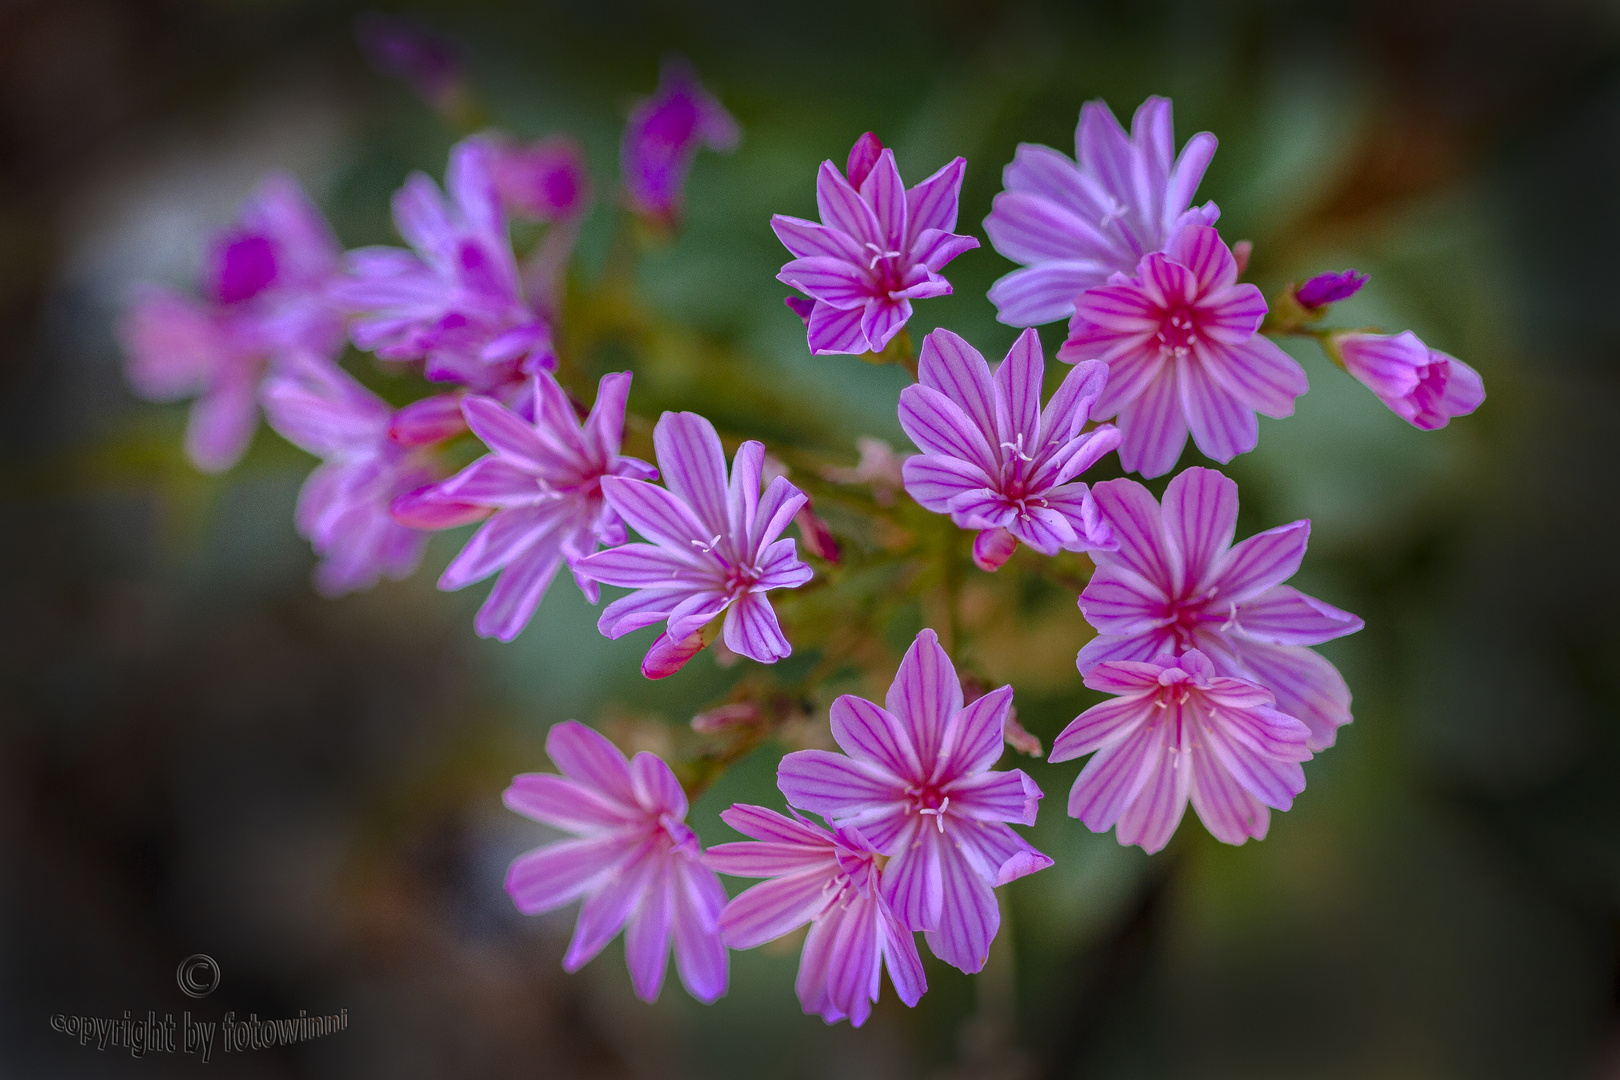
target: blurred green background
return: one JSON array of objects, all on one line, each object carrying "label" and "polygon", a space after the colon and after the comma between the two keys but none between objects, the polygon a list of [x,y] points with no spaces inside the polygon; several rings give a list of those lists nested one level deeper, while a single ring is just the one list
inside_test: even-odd
[{"label": "blurred green background", "polygon": [[[415,578],[332,603],[315,597],[291,507],[311,461],[262,429],[247,460],[224,479],[201,478],[180,459],[183,408],[140,404],[124,388],[111,323],[137,280],[190,285],[203,241],[273,167],[299,175],[348,245],[393,241],[386,199],[411,168],[439,175],[454,135],[405,88],[367,69],[350,32],[357,5],[310,0],[14,0],[0,6],[0,904],[0,1075],[165,1075],[201,1065],[81,1047],[46,1027],[49,1014],[350,1012],[350,1031],[296,1048],[219,1057],[215,1076],[1201,1078],[1620,1077],[1620,742],[1613,517],[1620,168],[1620,11],[1591,3],[1171,4],[597,2],[415,5],[409,11],[465,43],[472,81],[494,122],[524,136],[571,130],[588,148],[598,200],[579,257],[587,280],[607,254],[619,130],[632,98],[652,90],[660,55],[683,51],[746,129],[737,154],[697,160],[683,233],[641,265],[640,296],[661,314],[755,364],[792,414],[755,417],[759,429],[815,428],[835,447],[870,433],[904,445],[892,412],[902,373],[806,352],[801,325],[783,306],[771,212],[813,216],[813,170],[870,128],[894,147],[909,181],[965,154],[962,226],[976,235],[1018,141],[1070,149],[1080,103],[1101,96],[1124,118],[1151,92],[1174,97],[1179,138],[1212,129],[1222,143],[1199,196],[1220,202],[1224,235],[1255,241],[1251,277],[1267,289],[1350,264],[1373,274],[1340,321],[1409,329],[1481,370],[1490,396],[1478,413],[1431,435],[1409,428],[1313,351],[1298,349],[1313,391],[1228,470],[1243,489],[1242,535],[1308,515],[1314,532],[1300,587],[1365,617],[1366,631],[1325,648],[1356,693],[1356,723],[1306,768],[1310,787],[1261,844],[1219,846],[1189,816],[1169,850],[1151,859],[1062,816],[1075,766],[1027,766],[1049,795],[1032,838],[1058,865],[1006,888],[1004,931],[986,974],[972,980],[929,960],[930,993],[914,1011],[885,998],[861,1031],[799,1015],[792,946],[735,955],[730,995],[705,1009],[671,985],[652,1009],[632,999],[617,944],[577,977],[559,971],[573,912],[519,918],[500,888],[507,862],[545,834],[499,805],[511,774],[542,768],[545,729],[576,716],[637,747],[667,744],[738,675],[702,657],[677,678],[651,685],[636,674],[645,635],[608,643],[576,590],[561,582],[513,645],[478,640],[470,624],[484,587],[443,595],[432,584],[465,533],[437,538]],[[984,667],[1016,684],[1022,722],[1047,740],[1092,700],[1071,667],[1086,628],[1069,599],[1003,614],[1017,643]],[[912,335],[946,324],[996,359],[1012,341],[983,294],[1011,265],[986,245],[951,264],[955,296],[919,304]],[[736,798],[770,802],[776,747],[765,747],[708,791],[692,815],[706,842],[727,838],[716,812]],[[721,410],[698,354],[664,359],[637,385],[663,403]],[[173,965],[195,951],[220,960],[223,987],[200,1007],[177,993]]]}]

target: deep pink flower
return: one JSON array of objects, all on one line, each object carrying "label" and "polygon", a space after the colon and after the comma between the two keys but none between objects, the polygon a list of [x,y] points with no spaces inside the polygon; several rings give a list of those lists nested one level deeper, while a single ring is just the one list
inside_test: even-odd
[{"label": "deep pink flower", "polygon": [[499,141],[494,144],[493,173],[502,204],[510,215],[547,223],[581,213],[590,199],[584,152],[571,136],[556,136],[531,143],[514,143]]},{"label": "deep pink flower", "polygon": [[[600,544],[619,545],[627,540],[623,524],[601,494],[603,476],[657,477],[656,469],[641,460],[618,455],[631,373],[608,374],[602,378],[593,410],[582,427],[566,394],[548,372],[533,377],[529,420],[488,397],[471,394],[460,403],[467,425],[492,450],[449,479],[396,502],[396,519],[419,520],[430,517],[436,506],[449,507],[451,525],[463,521],[462,507],[471,506],[493,509],[493,515],[472,537],[440,578],[439,589],[456,590],[498,572],[499,578],[474,621],[478,635],[511,642],[528,623],[560,566],[572,566]],[[598,584],[588,577],[575,576],[580,587],[592,604],[598,599]]]},{"label": "deep pink flower", "polygon": [[1452,417],[1470,414],[1486,399],[1482,379],[1474,369],[1452,356],[1426,346],[1412,331],[1393,336],[1373,333],[1350,333],[1334,335],[1331,344],[1349,373],[1373,391],[1398,416],[1424,431],[1444,428]]},{"label": "deep pink flower", "polygon": [[269,362],[296,350],[334,358],[343,343],[343,320],[325,293],[338,267],[340,251],[324,219],[292,178],[272,175],[243,208],[235,225],[212,238],[203,278],[204,299],[200,302],[160,288],[147,287],[134,301],[121,323],[120,333],[128,359],[127,375],[136,393],[151,400],[168,401],[194,396],[186,440],[188,456],[199,469],[213,473],[230,468],[247,448],[258,422],[257,388]]},{"label": "deep pink flower", "polygon": [[881,855],[853,828],[833,826],[831,833],[801,817],[789,818],[759,806],[735,805],[720,814],[723,820],[755,841],[719,845],[707,851],[704,861],[709,867],[729,875],[773,879],[745,890],[723,909],[718,924],[728,947],[746,950],[780,937],[809,922],[811,926],[802,950],[796,989],[805,1013],[819,1015],[829,1024],[847,1018],[856,1028],[865,1022],[878,995],[882,970],[886,967],[897,994],[907,1006],[914,1006],[926,990],[926,979],[913,935],[898,920],[879,889]]},{"label": "deep pink flower", "polygon": [[724,611],[724,642],[730,650],[768,664],[792,653],[765,593],[771,589],[796,587],[811,579],[812,569],[797,558],[795,540],[778,538],[807,498],[784,477],[777,477],[760,495],[764,447],[756,441],[743,442],[736,453],[729,480],[722,446],[712,423],[695,413],[664,413],[654,430],[655,450],[666,487],[620,476],[603,477],[602,490],[611,507],[649,543],[634,543],[593,554],[573,564],[576,574],[636,591],[609,604],[598,621],[601,632],[612,639],[662,621],[667,627],[650,649],[642,670],[650,677],[669,675],[701,648],[700,629]]},{"label": "deep pink flower", "polygon": [[567,972],[578,971],[624,927],[626,960],[637,996],[649,1002],[657,999],[666,973],[672,938],[678,974],[690,995],[708,1004],[726,992],[729,959],[717,925],[727,895],[712,871],[703,866],[700,842],[685,822],[687,798],[666,762],[646,751],[629,760],[604,736],[572,720],[551,727],[546,752],[562,774],[534,773],[517,776],[502,797],[508,809],[578,837],[541,847],[515,859],[508,873],[505,888],[522,914],[539,914],[583,898],[574,934],[562,964]]},{"label": "deep pink flower", "polygon": [[699,147],[729,154],[742,139],[738,123],[700,83],[692,66],[682,58],[665,60],[655,94],[634,106],[624,132],[621,150],[622,176],[632,205],[638,212],[669,224],[679,215],[685,179]]},{"label": "deep pink flower", "polygon": [[1310,730],[1312,751],[1333,745],[1336,728],[1351,721],[1349,691],[1335,667],[1307,647],[1360,630],[1362,619],[1282,584],[1298,570],[1306,548],[1311,523],[1302,520],[1264,532],[1232,545],[1238,508],[1237,484],[1211,469],[1190,468],[1169,481],[1162,508],[1143,485],[1124,479],[1093,485],[1093,495],[1119,540],[1118,550],[1093,554],[1096,570],[1079,599],[1079,608],[1099,635],[1080,650],[1077,663],[1083,676],[1103,661],[1145,661],[1195,648],[1212,661],[1218,674],[1254,681],[1272,692],[1281,711],[1302,720]]},{"label": "deep pink flower", "polygon": [[373,587],[382,576],[397,580],[410,575],[420,559],[428,534],[395,522],[388,509],[397,496],[432,482],[441,476],[428,450],[393,438],[395,411],[330,361],[311,354],[286,358],[266,380],[261,394],[269,424],[288,441],[324,459],[300,489],[295,524],[321,559],[314,572],[316,588],[326,596]]},{"label": "deep pink flower", "polygon": [[1085,289],[1107,283],[1113,273],[1133,274],[1144,255],[1166,249],[1170,241],[1189,221],[1212,226],[1220,213],[1213,203],[1190,209],[1192,198],[1216,149],[1216,138],[1207,132],[1195,135],[1175,157],[1171,101],[1152,96],[1138,108],[1128,137],[1104,101],[1092,101],[1083,106],[1076,132],[1076,159],[1041,145],[1021,144],[1004,172],[1005,190],[996,197],[984,227],[996,251],[1026,267],[1000,278],[988,292],[1002,322],[1016,326],[1039,325],[1072,315],[1076,297]]},{"label": "deep pink flower", "polygon": [[817,180],[817,201],[821,224],[785,215],[772,216],[773,231],[796,258],[784,265],[777,279],[811,297],[814,306],[805,315],[802,301],[789,305],[806,318],[809,348],[813,354],[880,352],[912,315],[911,300],[950,294],[952,286],[937,272],[958,255],[979,246],[976,239],[954,233],[965,161],[960,156],[911,189],[904,188],[892,153],[868,132],[852,148],[847,165],[848,179],[829,160],[822,163]]},{"label": "deep pink flower", "polygon": [[495,181],[492,143],[477,136],[458,143],[451,152],[447,181],[448,202],[431,179],[420,173],[412,175],[393,199],[394,224],[415,251],[373,246],[348,253],[348,275],[333,288],[336,300],[356,316],[350,329],[355,346],[392,362],[426,359],[425,374],[431,380],[458,383],[477,391],[505,397],[522,392],[530,373],[556,367],[549,324],[525,299]]},{"label": "deep pink flower", "polygon": [[983,356],[957,335],[941,328],[926,337],[919,360],[919,382],[901,391],[899,413],[900,425],[924,452],[905,461],[903,472],[907,492],[929,511],[948,513],[960,528],[980,531],[973,547],[976,563],[992,571],[1008,559],[1019,540],[1043,554],[1112,546],[1113,540],[1085,485],[1074,479],[1119,443],[1117,431],[1109,425],[1082,431],[1109,375],[1105,364],[1093,360],[1071,370],[1043,412],[1041,405],[1044,364],[1039,337],[1033,329],[1023,332],[993,376]]},{"label": "deep pink flower", "polygon": [[1170,471],[1182,452],[1189,430],[1200,452],[1223,463],[1257,445],[1257,411],[1276,418],[1292,415],[1295,399],[1309,388],[1302,368],[1276,345],[1257,333],[1268,307],[1257,286],[1237,283],[1236,262],[1214,228],[1192,224],[1173,237],[1166,252],[1149,254],[1140,263],[1135,280],[1117,277],[1080,295],[1059,359],[1072,362],[1099,357],[1110,365],[1108,385],[1094,412],[1102,418],[1117,416],[1121,434],[1120,457],[1124,468],[1150,478]]},{"label": "deep pink flower", "polygon": [[1178,826],[1189,800],[1206,827],[1218,840],[1233,844],[1266,837],[1272,808],[1286,811],[1306,783],[1300,763],[1311,758],[1306,724],[1275,709],[1273,693],[1249,681],[1217,674],[1213,663],[1197,649],[1188,649],[1178,659],[1167,654],[1151,662],[1113,661],[1096,664],[1085,677],[1087,687],[1120,696],[1083,712],[1056,738],[1050,760],[1055,763],[1095,752],[1072,786],[1067,811],[1097,833],[1116,826],[1120,844],[1138,844],[1149,853],[1162,849]]},{"label": "deep pink flower", "polygon": [[855,829],[890,859],[883,873],[882,894],[908,929],[923,930],[933,954],[968,973],[981,970],[1000,922],[993,888],[1053,864],[1005,823],[1033,824],[1042,792],[1022,770],[991,771],[1001,754],[1012,689],[1004,685],[967,705],[955,670],[933,631],[925,628],[906,652],[883,707],[850,694],[836,699],[830,712],[833,737],[847,755],[818,750],[797,751],[782,758],[777,784],[791,804]]},{"label": "deep pink flower", "polygon": [[1341,272],[1319,274],[1306,281],[1295,290],[1295,297],[1303,307],[1310,309],[1322,307],[1348,298],[1356,294],[1370,279],[1369,275],[1353,269],[1347,269]]},{"label": "deep pink flower", "polygon": [[464,63],[460,49],[454,41],[411,20],[374,12],[364,12],[355,21],[356,38],[367,60],[379,73],[406,81],[429,106],[442,113],[453,112],[465,94]]}]

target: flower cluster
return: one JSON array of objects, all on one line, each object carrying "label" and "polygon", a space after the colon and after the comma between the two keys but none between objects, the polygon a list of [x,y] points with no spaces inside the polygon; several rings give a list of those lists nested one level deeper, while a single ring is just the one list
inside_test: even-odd
[{"label": "flower cluster", "polygon": [[[473,623],[477,634],[510,642],[525,630],[563,567],[593,606],[603,585],[629,590],[603,604],[597,627],[609,639],[656,627],[640,669],[649,680],[669,677],[710,646],[718,663],[774,664],[807,647],[803,676],[755,671],[692,722],[705,749],[682,760],[624,754],[602,735],[572,720],[551,728],[546,751],[560,772],[518,775],[504,797],[509,808],[571,836],[517,858],[506,883],[518,911],[534,914],[582,901],[564,968],[581,968],[621,931],[635,993],[657,998],[672,949],[682,984],[705,1003],[726,992],[730,949],[747,950],[807,926],[796,989],[806,1013],[859,1026],[871,1013],[885,969],[900,1001],[915,1006],[928,986],[916,933],[936,959],[969,973],[984,968],[1001,923],[996,889],[1053,864],[1013,827],[1034,825],[1043,792],[1023,770],[995,768],[1007,746],[1039,755],[1041,741],[1017,722],[1011,685],[989,690],[958,631],[950,581],[1013,564],[1068,590],[1094,635],[1075,644],[1083,684],[1105,696],[1056,735],[1051,762],[1091,755],[1072,785],[1069,816],[1153,853],[1171,842],[1189,802],[1213,837],[1230,845],[1261,838],[1306,786],[1305,762],[1331,747],[1352,713],[1347,683],[1313,647],[1361,629],[1359,617],[1287,585],[1303,562],[1311,523],[1297,520],[1237,541],[1238,485],[1211,467],[1183,468],[1156,497],[1136,479],[1085,480],[1116,449],[1119,470],[1150,479],[1174,472],[1190,439],[1205,458],[1224,464],[1258,445],[1258,415],[1287,418],[1308,388],[1304,368],[1272,338],[1308,337],[1409,424],[1432,431],[1483,403],[1480,375],[1411,334],[1325,327],[1320,320],[1369,281],[1357,270],[1320,274],[1267,299],[1244,275],[1248,245],[1227,245],[1214,202],[1193,203],[1217,142],[1200,133],[1176,154],[1169,100],[1149,98],[1126,131],[1100,101],[1081,110],[1074,160],[1043,146],[1019,145],[983,227],[994,249],[1021,265],[989,290],[1001,322],[1025,328],[996,366],[951,329],[935,329],[911,352],[912,302],[951,293],[944,268],[979,243],[956,229],[966,162],[959,156],[910,189],[876,134],[857,139],[843,170],[825,160],[813,184],[820,222],[777,214],[770,223],[792,257],[780,269],[810,352],[901,363],[914,377],[893,402],[898,423],[920,452],[906,457],[868,437],[854,468],[801,443],[777,449],[695,412],[636,413],[631,376],[571,350],[573,298],[593,287],[567,270],[594,189],[580,145],[565,135],[525,144],[493,131],[454,145],[443,188],[418,172],[394,196],[393,220],[406,246],[344,251],[294,182],[273,176],[209,246],[198,299],[153,287],[136,297],[122,325],[132,387],[152,400],[194,399],[185,447],[199,469],[221,471],[243,456],[262,410],[277,433],[318,457],[293,514],[318,557],[315,587],[332,596],[412,573],[432,532],[476,525],[437,582],[445,591],[496,578]],[[734,150],[742,129],[683,61],[668,62],[655,95],[633,107],[622,140],[621,240],[630,248],[678,224],[685,180],[698,149]],[[789,811],[733,804],[719,818],[749,839],[703,850],[687,810],[721,768],[781,734],[789,717],[825,723],[830,742],[784,754],[776,780]],[[406,23],[365,21],[360,37],[378,67],[409,80],[441,113],[466,115],[471,92],[454,46]],[[888,676],[887,627],[812,628],[815,611],[867,612],[888,592],[928,609],[943,581],[948,624],[920,630],[900,661],[883,704],[825,689],[832,678]],[[409,377],[420,394],[397,408],[339,364],[345,341],[381,361],[367,379]],[[1037,324],[1068,320],[1051,394]],[[729,897],[717,874],[765,880]],[[595,318],[632,302],[621,280]]]}]

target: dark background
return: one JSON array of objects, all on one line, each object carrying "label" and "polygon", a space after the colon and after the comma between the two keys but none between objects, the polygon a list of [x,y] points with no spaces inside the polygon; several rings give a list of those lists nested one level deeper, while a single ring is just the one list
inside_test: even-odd
[{"label": "dark background", "polygon": [[[959,152],[969,159],[961,220],[975,235],[1018,140],[1070,149],[1079,104],[1103,95],[1123,118],[1150,92],[1175,97],[1179,139],[1208,128],[1222,143],[1200,195],[1221,202],[1225,235],[1255,240],[1254,277],[1266,288],[1350,264],[1374,274],[1344,321],[1407,328],[1480,368],[1491,396],[1477,414],[1430,435],[1408,428],[1320,357],[1300,350],[1314,390],[1229,470],[1244,489],[1243,534],[1309,515],[1314,537],[1300,586],[1366,617],[1366,631],[1326,649],[1356,692],[1356,723],[1308,767],[1310,787],[1261,844],[1218,846],[1188,817],[1172,847],[1152,860],[1061,816],[1072,767],[1030,767],[1050,797],[1032,837],[1059,865],[1007,889],[1006,948],[977,981],[930,963],[930,993],[914,1012],[885,999],[859,1032],[798,1014],[791,947],[735,955],[731,994],[706,1009],[670,985],[654,1009],[632,999],[617,944],[577,977],[559,971],[572,914],[519,918],[499,886],[507,862],[544,832],[499,806],[510,775],[542,767],[545,728],[571,716],[599,724],[627,745],[661,746],[732,678],[704,658],[668,684],[635,675],[642,638],[605,643],[575,590],[559,583],[528,632],[508,647],[474,637],[470,619],[484,589],[440,595],[432,584],[460,537],[439,538],[414,579],[334,602],[316,598],[290,516],[309,459],[262,430],[246,462],[221,480],[199,477],[179,457],[183,409],[138,403],[123,386],[111,324],[134,281],[191,282],[200,245],[272,167],[303,178],[347,245],[391,241],[386,197],[412,167],[438,175],[454,135],[404,88],[367,69],[350,34],[354,5],[292,0],[8,0],[0,8],[0,1075],[49,1077],[191,1073],[200,1062],[84,1049],[47,1029],[50,1014],[350,1012],[350,1031],[293,1049],[220,1056],[209,1076],[1366,1077],[1620,1077],[1620,748],[1613,515],[1620,220],[1620,13],[1575,2],[1023,6],[989,2],[439,4],[410,9],[466,44],[472,80],[495,121],[526,136],[573,129],[589,150],[599,201],[580,256],[587,276],[605,249],[619,125],[667,50],[686,52],[747,131],[737,155],[699,159],[682,238],[644,263],[642,291],[659,312],[752,354],[840,434],[900,438],[892,416],[898,375],[845,358],[812,359],[772,277],[784,256],[766,226],[771,211],[810,214],[814,165],[876,129],[913,182]],[[996,675],[1014,679],[1025,724],[1047,739],[1089,702],[1071,667],[1086,627],[1069,604],[1024,627]],[[1010,265],[986,246],[952,264],[953,297],[921,304],[912,334],[947,323],[997,358],[1011,341],[982,294]],[[747,760],[696,805],[693,821],[709,843],[727,836],[714,815],[735,798],[765,799],[778,746]],[[202,1004],[179,996],[173,966],[194,951],[218,958],[224,985]]]}]

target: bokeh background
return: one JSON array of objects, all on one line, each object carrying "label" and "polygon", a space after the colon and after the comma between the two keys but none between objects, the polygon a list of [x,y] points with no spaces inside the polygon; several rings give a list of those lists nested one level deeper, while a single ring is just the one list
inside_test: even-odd
[{"label": "bokeh background", "polygon": [[[813,424],[852,458],[857,434],[904,442],[892,417],[899,372],[809,355],[773,277],[784,256],[767,225],[771,212],[811,214],[814,166],[875,129],[914,181],[960,152],[969,160],[961,220],[976,236],[1017,141],[1070,148],[1079,104],[1101,95],[1124,117],[1150,92],[1174,96],[1179,138],[1212,129],[1222,142],[1201,194],[1220,202],[1225,235],[1255,241],[1252,275],[1265,289],[1350,264],[1374,275],[1342,321],[1407,328],[1480,368],[1491,396],[1477,414],[1430,435],[1410,429],[1321,357],[1300,349],[1313,391],[1229,469],[1244,491],[1242,535],[1308,515],[1313,547],[1297,585],[1366,617],[1366,631],[1325,648],[1356,692],[1356,723],[1308,767],[1309,788],[1262,844],[1216,845],[1189,816],[1170,849],[1151,859],[1062,816],[1073,767],[1028,766],[1050,796],[1032,837],[1058,864],[1006,890],[1007,923],[988,972],[974,980],[930,962],[931,992],[913,1012],[886,998],[859,1032],[798,1014],[792,946],[735,955],[730,995],[705,1009],[670,984],[656,1008],[633,1000],[616,945],[577,977],[558,967],[573,915],[520,918],[500,888],[507,861],[544,835],[498,802],[511,774],[543,768],[546,727],[577,716],[638,747],[677,742],[689,717],[739,676],[702,658],[675,680],[649,685],[635,673],[643,636],[607,643],[578,592],[560,583],[515,644],[478,640],[470,625],[483,588],[442,595],[432,585],[461,536],[439,537],[414,579],[334,602],[315,596],[291,508],[311,461],[262,429],[244,464],[219,480],[196,475],[179,456],[184,409],[138,403],[124,387],[112,323],[135,281],[192,282],[202,242],[273,167],[302,178],[348,245],[392,241],[386,198],[411,168],[439,175],[454,134],[410,93],[366,67],[351,33],[357,5],[327,0],[7,0],[0,8],[0,1075],[52,1077],[189,1073],[201,1063],[83,1049],[46,1027],[49,1014],[350,1012],[350,1031],[297,1048],[215,1057],[209,1075],[355,1077],[1543,1078],[1620,1076],[1620,748],[1613,515],[1620,168],[1620,16],[1610,4],[1433,2],[1031,5],[954,1],[425,3],[408,10],[464,44],[471,79],[492,121],[525,136],[572,130],[588,148],[598,196],[578,271],[588,280],[609,244],[618,132],[631,100],[652,90],[660,55],[683,51],[746,128],[738,154],[698,160],[682,234],[642,263],[639,294],[660,316],[723,344],[782,390],[776,424]],[[1014,678],[1023,723],[1047,740],[1090,701],[1071,665],[1087,630],[1069,600],[1008,624],[1023,645],[982,657],[989,675]],[[948,324],[997,357],[1013,339],[982,297],[1009,264],[987,246],[952,263],[955,296],[920,304],[912,333]],[[734,799],[768,800],[777,747],[765,747],[709,790],[692,815],[706,842],[727,837],[715,814]],[[224,985],[200,1006],[177,993],[173,966],[194,951],[218,958]],[[658,359],[662,394],[704,405],[703,355]]]}]

